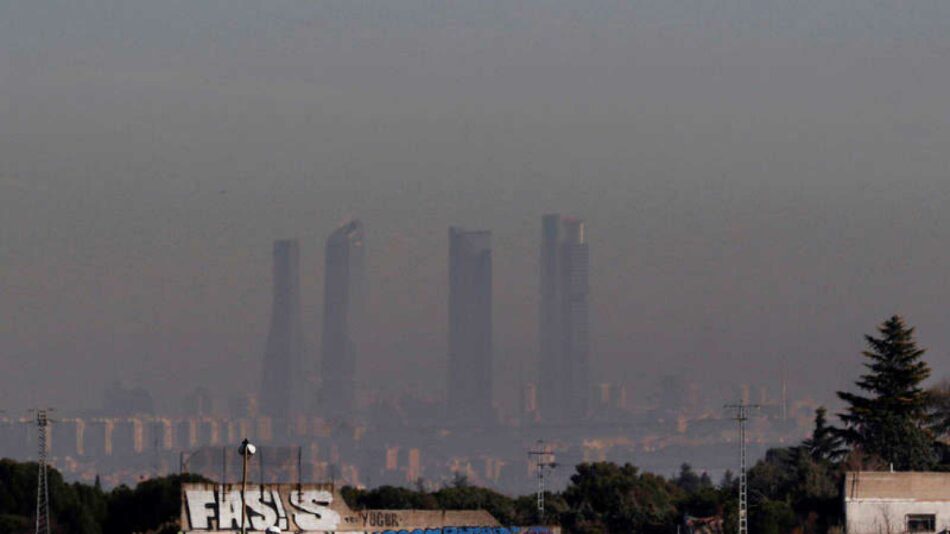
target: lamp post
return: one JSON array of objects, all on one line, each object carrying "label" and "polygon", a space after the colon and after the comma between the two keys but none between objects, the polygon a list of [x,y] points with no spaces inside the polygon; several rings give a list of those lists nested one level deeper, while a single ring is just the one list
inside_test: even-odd
[{"label": "lamp post", "polygon": [[239,453],[242,457],[242,476],[241,499],[241,533],[246,534],[246,501],[247,471],[249,458],[254,455],[256,451],[256,447],[245,438],[242,442],[239,448]]}]

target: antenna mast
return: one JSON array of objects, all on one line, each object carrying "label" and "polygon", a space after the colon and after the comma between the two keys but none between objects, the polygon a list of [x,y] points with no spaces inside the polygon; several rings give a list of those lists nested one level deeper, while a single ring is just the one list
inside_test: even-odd
[{"label": "antenna mast", "polygon": [[546,469],[553,469],[557,467],[557,463],[548,459],[554,456],[552,452],[547,450],[543,440],[537,440],[537,449],[528,451],[529,456],[536,458],[536,467],[538,480],[537,503],[537,509],[540,524],[544,525],[544,515],[545,511],[544,504],[544,478]]},{"label": "antenna mast", "polygon": [[35,534],[50,534],[48,482],[47,476],[48,444],[48,432],[49,426],[48,409],[43,408],[35,410],[35,422],[37,429],[38,457],[38,479]]},{"label": "antenna mast", "polygon": [[738,422],[739,436],[739,457],[740,461],[739,480],[738,527],[738,534],[748,534],[748,494],[746,475],[746,422],[751,411],[760,408],[760,405],[754,404],[747,404],[744,400],[737,404],[729,404],[724,407],[733,411],[732,419]]}]

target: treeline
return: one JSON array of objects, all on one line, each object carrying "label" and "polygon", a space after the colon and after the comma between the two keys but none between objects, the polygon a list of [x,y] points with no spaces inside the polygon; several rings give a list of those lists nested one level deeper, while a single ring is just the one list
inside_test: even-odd
[{"label": "treeline", "polygon": [[[817,410],[812,435],[797,446],[770,450],[748,471],[749,527],[755,534],[823,533],[840,529],[843,522],[841,492],[844,473],[853,470],[950,470],[950,383],[945,381],[925,391],[922,385],[931,373],[909,327],[897,316],[880,325],[877,335],[866,336],[868,348],[863,354],[867,372],[856,381],[857,392],[838,392],[846,407],[840,415],[841,427],[831,426],[825,408]],[[353,509],[486,509],[506,525],[559,524],[569,533],[686,533],[686,523],[704,517],[702,533],[735,532],[736,526],[738,479],[730,472],[717,482],[683,464],[678,475],[668,478],[645,472],[630,464],[587,463],[578,465],[564,491],[545,494],[546,515],[539,518],[534,495],[511,497],[488,489],[471,486],[463,476],[441,489],[428,492],[420,482],[415,489],[385,486],[369,490],[345,487],[340,492]],[[53,532],[85,534],[178,533],[181,482],[204,480],[194,475],[164,477],[141,482],[134,489],[123,486],[106,492],[97,484],[65,483],[59,473],[50,469],[49,482]],[[32,532],[36,500],[37,464],[1,460],[0,465],[0,532],[14,534]]]},{"label": "treeline", "polygon": [[[467,486],[463,483],[432,492],[387,486],[368,490],[344,489],[344,497],[353,508],[428,509],[487,509],[504,524],[518,525],[555,524],[562,526],[566,532],[587,533],[673,533],[687,530],[687,521],[704,518],[710,532],[735,531],[738,487],[738,479],[730,473],[717,483],[684,463],[677,477],[666,478],[641,471],[633,465],[603,462],[579,464],[564,492],[545,494],[545,518],[538,517],[535,495],[511,498],[488,489]],[[811,460],[787,448],[772,451],[749,472],[749,482],[751,497],[750,529],[758,533],[823,532],[840,523],[839,474],[833,466]]]},{"label": "treeline", "polygon": [[[207,480],[197,475],[177,475],[146,480],[140,483],[133,489],[123,485],[109,491],[104,491],[98,481],[92,485],[76,482],[67,484],[58,471],[50,468],[48,474],[49,502],[52,532],[66,534],[108,534],[152,533],[171,534],[179,532],[178,518],[180,513],[180,490],[182,482],[201,482]],[[20,463],[4,458],[0,463],[0,533],[21,534],[34,533],[38,468],[36,462]]]},{"label": "treeline", "polygon": [[[542,521],[537,514],[535,494],[513,498],[489,489],[472,486],[463,478],[457,478],[451,485],[434,491],[388,486],[368,490],[344,487],[341,492],[348,505],[355,509],[446,509],[451,510],[486,509],[505,525],[561,524],[567,532],[675,532],[686,516],[725,515],[727,525],[733,521],[737,481],[730,475],[716,485],[704,474],[697,474],[685,463],[678,476],[669,479],[641,471],[629,464],[595,463],[578,465],[569,485],[563,492],[546,494],[546,516]],[[204,481],[200,477],[191,475],[156,478],[141,482],[134,489],[123,486],[106,492],[97,484],[65,483],[57,471],[49,469],[50,505],[53,533],[83,534],[178,533],[179,527],[181,481]],[[25,534],[33,532],[37,468],[36,463],[20,463],[5,459],[0,462],[0,533]],[[785,527],[795,524],[795,509],[768,505],[764,515],[753,511],[752,524],[756,528],[774,524],[782,529],[768,532],[786,532]],[[766,476],[752,475],[752,487],[770,491],[777,481],[773,473],[784,469],[770,460],[761,462],[752,472],[764,469]],[[836,491],[833,487],[828,494],[829,508],[833,508]]]}]

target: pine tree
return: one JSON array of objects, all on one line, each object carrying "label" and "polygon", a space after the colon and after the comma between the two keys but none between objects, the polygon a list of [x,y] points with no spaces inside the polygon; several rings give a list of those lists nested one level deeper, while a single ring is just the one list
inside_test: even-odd
[{"label": "pine tree", "polygon": [[870,360],[864,364],[870,372],[861,376],[856,384],[868,396],[847,392],[838,392],[838,397],[848,404],[847,412],[839,415],[846,427],[839,433],[849,445],[860,448],[863,452],[877,456],[901,470],[926,470],[934,461],[932,437],[925,429],[927,396],[920,384],[931,374],[928,365],[921,359],[925,351],[917,347],[914,337],[914,328],[907,326],[901,317],[895,315],[878,327],[879,337],[865,335],[868,349],[861,354]]},{"label": "pine tree", "polygon": [[828,460],[833,461],[842,456],[845,452],[842,446],[842,439],[838,435],[835,428],[827,424],[827,411],[825,407],[821,406],[816,410],[815,421],[815,425],[811,437],[803,441],[802,448],[813,460],[818,461]]},{"label": "pine tree", "polygon": [[950,379],[946,379],[931,388],[928,392],[928,408],[927,406],[929,428],[934,435],[939,437],[950,438]]}]

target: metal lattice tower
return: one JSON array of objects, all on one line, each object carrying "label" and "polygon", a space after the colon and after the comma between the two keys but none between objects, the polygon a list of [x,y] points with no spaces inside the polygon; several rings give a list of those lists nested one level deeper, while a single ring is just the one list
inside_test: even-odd
[{"label": "metal lattice tower", "polygon": [[536,467],[538,480],[537,503],[537,509],[540,524],[543,524],[545,511],[544,506],[544,495],[545,491],[544,484],[545,469],[553,469],[557,467],[557,463],[552,461],[548,461],[549,457],[553,456],[552,452],[547,450],[542,439],[537,441],[537,449],[528,451],[529,456],[536,458]]},{"label": "metal lattice tower", "polygon": [[35,422],[37,429],[38,459],[38,479],[35,534],[50,534],[49,509],[49,501],[47,471],[47,450],[49,426],[48,409],[37,409],[35,413]]},{"label": "metal lattice tower", "polygon": [[746,474],[746,422],[751,411],[760,407],[760,405],[748,404],[743,401],[737,404],[729,404],[724,407],[733,411],[733,420],[737,421],[739,432],[739,492],[738,515],[738,534],[748,534],[748,492]]}]

